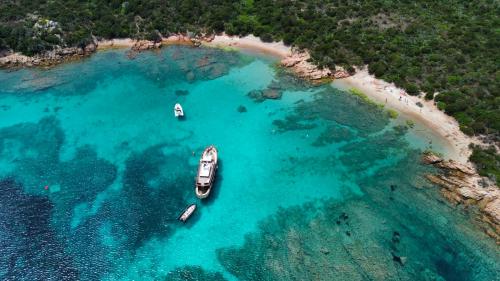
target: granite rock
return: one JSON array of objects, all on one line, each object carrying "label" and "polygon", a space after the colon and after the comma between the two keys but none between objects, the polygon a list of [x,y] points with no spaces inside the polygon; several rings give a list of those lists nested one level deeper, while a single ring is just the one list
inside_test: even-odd
[{"label": "granite rock", "polygon": [[500,189],[492,182],[487,180],[479,175],[473,167],[451,160],[444,160],[437,156],[431,153],[425,153],[422,158],[423,163],[439,168],[442,173],[436,174],[429,174],[425,177],[433,183],[441,187],[441,192],[444,197],[454,204],[467,206],[476,205],[479,210],[478,217],[484,223],[482,226],[485,232],[500,244]]}]

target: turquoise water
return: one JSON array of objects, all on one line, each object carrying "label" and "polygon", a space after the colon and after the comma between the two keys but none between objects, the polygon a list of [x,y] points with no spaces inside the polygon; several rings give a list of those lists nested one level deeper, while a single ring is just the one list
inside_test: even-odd
[{"label": "turquoise water", "polygon": [[[0,277],[10,280],[498,280],[500,273],[498,247],[475,226],[467,212],[447,205],[423,175],[433,170],[419,164],[419,153],[431,144],[422,134],[388,119],[384,111],[342,91],[326,86],[314,87],[275,68],[273,59],[257,55],[202,48],[170,47],[157,52],[141,53],[131,61],[122,50],[100,52],[88,59],[46,70],[34,69],[0,73]],[[194,176],[201,151],[209,144],[217,145],[221,160],[213,195],[201,203],[194,195]],[[196,213],[185,226],[175,219],[191,202],[199,204]],[[264,99],[247,93],[268,88],[282,92],[281,99]],[[173,106],[177,101],[183,105],[186,118],[178,121],[173,115]],[[432,149],[443,150],[436,140]]]}]

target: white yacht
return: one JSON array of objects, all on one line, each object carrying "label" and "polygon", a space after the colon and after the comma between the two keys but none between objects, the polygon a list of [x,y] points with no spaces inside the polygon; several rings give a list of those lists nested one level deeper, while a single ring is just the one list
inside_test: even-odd
[{"label": "white yacht", "polygon": [[195,187],[196,196],[201,199],[208,197],[209,195],[215,179],[215,174],[218,167],[218,153],[216,148],[213,145],[206,148],[202,154],[199,164],[198,171],[196,179],[196,189]]},{"label": "white yacht", "polygon": [[175,117],[179,118],[184,116],[184,114],[182,106],[178,103],[176,103],[174,107],[174,113]]}]

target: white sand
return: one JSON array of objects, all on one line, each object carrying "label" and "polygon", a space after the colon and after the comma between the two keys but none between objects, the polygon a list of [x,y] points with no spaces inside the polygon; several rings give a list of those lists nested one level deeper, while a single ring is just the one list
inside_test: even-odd
[{"label": "white sand", "polygon": [[122,38],[124,39],[120,39],[102,40],[98,41],[98,45],[97,48],[98,50],[110,48],[129,48],[133,46],[135,43],[137,41],[130,38]]},{"label": "white sand", "polygon": [[233,47],[239,49],[244,49],[261,52],[269,54],[283,58],[292,54],[292,48],[284,45],[282,41],[278,42],[268,43],[262,41],[257,37],[250,35],[243,37],[238,37],[223,35],[217,35],[212,41],[208,42],[203,42],[203,45],[207,46],[216,47]]},{"label": "white sand", "polygon": [[[422,98],[408,95],[404,90],[397,87],[392,83],[388,83],[369,74],[367,70],[358,70],[356,74],[350,77],[336,80],[332,83],[335,86],[346,89],[351,88],[355,88],[360,90],[370,98],[379,103],[384,104],[386,108],[390,108],[413,120],[422,124],[427,127],[446,140],[449,145],[450,151],[450,155],[445,155],[449,158],[460,162],[466,164],[470,155],[471,151],[468,147],[470,142],[478,143],[479,141],[466,135],[460,131],[458,123],[453,117],[447,115],[436,107],[432,101],[426,101]],[[423,104],[422,108],[416,105],[417,101]]]}]

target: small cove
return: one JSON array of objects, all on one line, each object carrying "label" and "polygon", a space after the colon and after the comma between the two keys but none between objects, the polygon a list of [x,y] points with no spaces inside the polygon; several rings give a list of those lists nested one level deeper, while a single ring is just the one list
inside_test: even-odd
[{"label": "small cove", "polygon": [[[496,245],[471,224],[467,216],[439,201],[439,193],[422,176],[432,169],[419,165],[419,153],[432,141],[434,151],[445,152],[446,148],[424,128],[409,129],[389,119],[385,112],[347,93],[329,86],[313,87],[276,69],[272,58],[216,49],[171,46],[160,51],[142,53],[133,60],[127,58],[123,50],[103,51],[83,61],[45,70],[34,69],[0,73],[0,172],[2,193],[0,213],[5,224],[12,222],[13,226],[0,231],[3,243],[0,276],[18,280],[179,280],[177,275],[203,276],[202,280],[307,280],[315,278],[324,280],[333,275],[343,279],[360,280],[495,280],[499,275],[499,258]],[[215,144],[220,152],[221,164],[214,193],[209,200],[200,203],[194,196],[194,178],[199,155],[205,146]],[[275,82],[284,95],[278,100],[257,100],[247,96],[250,91],[265,89]],[[200,205],[195,216],[184,226],[175,220],[178,214],[188,203]],[[174,119],[172,109],[177,101],[183,105],[187,118],[181,121]],[[405,257],[403,265],[395,257]]]}]

